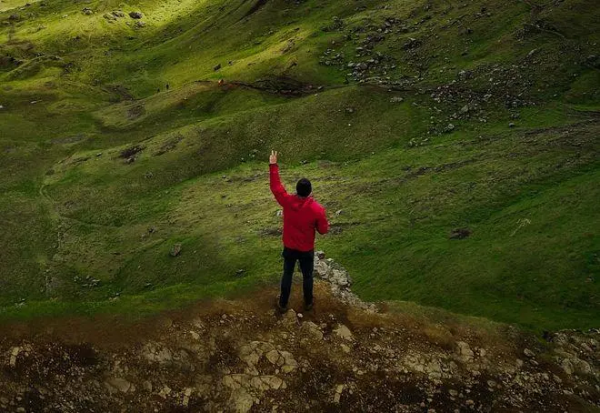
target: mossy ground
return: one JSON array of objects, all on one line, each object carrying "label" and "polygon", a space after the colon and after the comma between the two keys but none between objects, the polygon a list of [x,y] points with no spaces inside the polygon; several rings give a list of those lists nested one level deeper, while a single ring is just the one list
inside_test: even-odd
[{"label": "mossy ground", "polygon": [[[0,5],[0,158],[1,166],[0,302],[4,318],[105,311],[142,314],[213,296],[235,294],[278,281],[280,268],[277,206],[269,193],[266,163],[270,149],[279,149],[284,180],[290,190],[301,175],[312,179],[317,199],[329,209],[333,232],[318,245],[345,265],[355,279],[355,290],[363,299],[411,301],[537,328],[598,326],[600,266],[599,112],[600,94],[598,8],[592,0],[509,2],[477,1],[468,3],[436,1],[291,2],[271,0],[254,11],[252,2],[218,2],[161,1],[72,3],[66,1],[30,3],[4,0]],[[356,81],[346,63],[376,56],[379,51],[388,66],[371,66],[367,77]],[[468,228],[472,235],[462,240],[448,239],[455,228]],[[378,35],[367,56],[355,56],[357,44],[369,44]],[[462,108],[476,98],[482,110],[461,115]],[[126,14],[139,10],[144,14],[142,28]],[[182,243],[182,254],[174,258],[168,254],[175,243]],[[456,82],[462,69],[473,74],[467,83]],[[111,14],[122,9],[124,18]]]}]

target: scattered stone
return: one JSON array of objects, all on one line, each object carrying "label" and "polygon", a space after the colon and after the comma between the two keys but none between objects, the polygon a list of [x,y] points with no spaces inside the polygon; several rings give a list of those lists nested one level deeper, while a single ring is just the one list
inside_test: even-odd
[{"label": "scattered stone", "polygon": [[401,97],[394,97],[390,98],[390,103],[401,103],[405,100]]},{"label": "scattered stone", "polygon": [[174,244],[170,252],[170,255],[173,257],[180,255],[182,249],[182,245],[181,243],[177,243],[175,244]]},{"label": "scattered stone", "polygon": [[245,388],[241,387],[232,391],[229,401],[232,408],[234,412],[239,413],[245,413],[249,412],[252,408],[254,404],[254,399],[248,392]]},{"label": "scattered stone", "polygon": [[153,342],[149,342],[144,345],[141,351],[141,356],[145,359],[149,361],[164,365],[170,364],[173,360],[173,354],[170,349],[157,343]]},{"label": "scattered stone", "polygon": [[526,348],[524,350],[524,355],[530,358],[533,358],[535,355],[536,354],[532,351]]},{"label": "scattered stone", "polygon": [[107,384],[114,389],[115,389],[121,392],[126,393],[131,390],[133,390],[132,388],[132,384],[128,381],[122,378],[120,378],[114,377],[116,378],[111,378],[106,381]]},{"label": "scattered stone", "polygon": [[129,13],[129,16],[133,19],[141,19],[143,16],[141,12],[137,11],[133,11]]},{"label": "scattered stone", "polygon": [[9,364],[11,367],[15,367],[16,366],[17,358],[20,353],[22,350],[22,348],[20,347],[13,347],[11,350],[10,355]]},{"label": "scattered stone", "polygon": [[219,71],[222,67],[220,63],[216,65],[213,69],[215,71]]},{"label": "scattered stone", "polygon": [[457,345],[457,351],[463,361],[467,362],[472,360],[474,356],[474,352],[471,349],[468,343],[460,341],[456,343]]},{"label": "scattered stone", "polygon": [[339,404],[341,396],[345,387],[343,384],[340,384],[336,386],[334,397],[334,403]]},{"label": "scattered stone", "polygon": [[568,375],[572,375],[574,371],[574,369],[573,365],[569,359],[563,359],[562,363],[561,361],[561,366],[564,372]]},{"label": "scattered stone", "polygon": [[165,385],[158,394],[161,398],[165,399],[171,394],[172,390],[169,386]]},{"label": "scattered stone", "polygon": [[323,339],[324,335],[320,329],[315,323],[310,321],[305,321],[307,322],[302,323],[301,330],[307,333],[315,339],[319,341]]},{"label": "scattered stone", "polygon": [[184,391],[183,399],[182,404],[183,407],[188,407],[191,395],[193,390],[190,388],[186,388]]},{"label": "scattered stone", "polygon": [[153,388],[153,386],[151,382],[146,380],[142,384],[142,388],[147,392],[152,392]]},{"label": "scattered stone", "polygon": [[454,131],[455,127],[454,124],[450,123],[451,124],[448,124],[444,130],[444,132],[449,133],[453,131]]},{"label": "scattered stone", "polygon": [[577,359],[574,364],[575,364],[575,368],[577,373],[585,375],[591,374],[592,370],[590,364],[586,361],[579,359]]},{"label": "scattered stone", "polygon": [[469,237],[471,233],[470,229],[466,228],[459,228],[452,230],[452,231],[449,237],[451,239],[456,239],[460,240]]},{"label": "scattered stone", "polygon": [[338,324],[337,328],[333,332],[340,338],[347,341],[352,341],[354,337],[353,336],[352,332],[346,326],[342,324]]},{"label": "scattered stone", "polygon": [[91,15],[93,14],[93,10],[87,7],[83,9],[82,8],[82,12],[86,15]]}]

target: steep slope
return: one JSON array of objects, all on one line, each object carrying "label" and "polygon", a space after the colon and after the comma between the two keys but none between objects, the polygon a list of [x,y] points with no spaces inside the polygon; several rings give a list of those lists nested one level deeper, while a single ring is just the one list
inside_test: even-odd
[{"label": "steep slope", "polygon": [[[372,300],[409,300],[540,329],[598,326],[600,254],[598,192],[599,10],[594,1],[332,1],[186,1],[92,2],[81,4],[67,1],[22,3],[12,0],[1,3],[0,110],[0,218],[5,230],[0,233],[0,313],[4,318],[103,311],[144,313],[182,305],[203,297],[243,292],[278,279],[278,218],[267,189],[264,161],[270,148],[280,149],[287,183],[305,174],[315,181],[316,195],[331,211],[334,232],[322,245],[351,269],[359,295]],[[179,257],[169,255],[175,243],[183,246]]]}]

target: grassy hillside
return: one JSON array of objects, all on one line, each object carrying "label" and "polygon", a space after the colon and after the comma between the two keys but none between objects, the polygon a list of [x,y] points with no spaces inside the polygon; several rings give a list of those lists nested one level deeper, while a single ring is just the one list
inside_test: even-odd
[{"label": "grassy hillside", "polygon": [[[279,149],[284,179],[289,189],[300,176],[312,178],[317,199],[327,207],[334,228],[318,245],[352,271],[356,292],[368,300],[407,300],[538,328],[598,326],[600,301],[600,155],[600,11],[593,0],[537,1],[287,1],[246,1],[32,2],[0,1],[0,223],[0,304],[4,318],[96,311],[139,313],[167,308],[209,296],[240,293],[261,284],[278,282],[281,220],[268,189],[266,162],[270,149]],[[183,246],[179,257],[169,255],[175,243]],[[131,18],[129,12],[141,12],[142,18]]]}]

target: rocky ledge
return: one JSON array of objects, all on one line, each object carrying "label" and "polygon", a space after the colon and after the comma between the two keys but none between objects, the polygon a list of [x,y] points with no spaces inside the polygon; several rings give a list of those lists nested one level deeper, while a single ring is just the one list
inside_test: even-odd
[{"label": "rocky ledge", "polygon": [[[514,327],[422,309],[413,312],[390,303],[377,306],[361,302],[350,290],[351,279],[343,268],[319,252],[315,260],[317,305],[309,314],[291,310],[281,317],[269,306],[277,290],[264,290],[240,300],[203,303],[192,309],[124,325],[101,319],[82,321],[87,327],[62,320],[47,323],[39,330],[14,329],[0,338],[0,412],[262,412],[331,411],[392,412],[592,411],[600,407],[600,332],[564,331],[546,334],[544,340]],[[300,285],[293,287],[292,308],[301,308]]]}]

